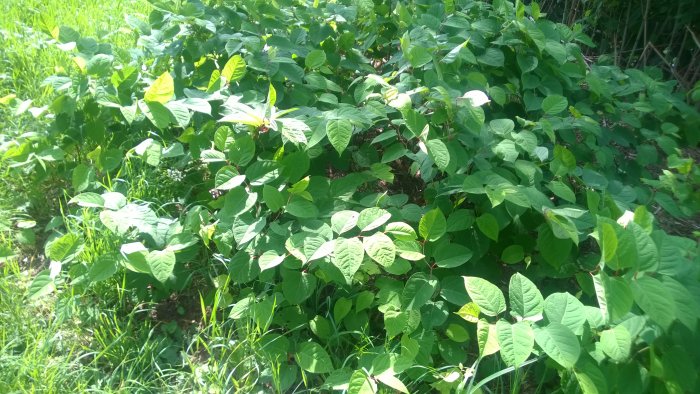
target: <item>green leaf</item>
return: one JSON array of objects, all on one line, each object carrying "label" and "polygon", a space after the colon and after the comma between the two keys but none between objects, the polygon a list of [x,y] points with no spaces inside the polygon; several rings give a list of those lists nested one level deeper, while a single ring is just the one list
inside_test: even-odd
[{"label": "green leaf", "polygon": [[[596,361],[590,357],[582,357],[577,363],[574,370],[575,375],[583,394],[604,394],[608,392],[608,378],[601,371]],[[636,364],[633,368],[637,368]]]},{"label": "green leaf", "polygon": [[579,340],[569,328],[559,323],[554,322],[545,327],[535,329],[535,340],[539,347],[553,360],[565,368],[572,368],[576,363],[579,358],[581,351]]},{"label": "green leaf", "polygon": [[241,79],[245,76],[246,70],[246,62],[240,55],[236,54],[229,59],[221,72],[221,77],[225,78],[229,82],[235,82]]},{"label": "green leaf", "polygon": [[361,211],[358,217],[356,225],[363,232],[369,231],[375,229],[379,227],[385,223],[391,218],[391,214],[387,211],[381,208],[371,207],[373,208],[368,208]]},{"label": "green leaf", "polygon": [[278,123],[282,125],[281,132],[285,138],[293,143],[298,144],[307,144],[306,132],[310,131],[309,126],[301,120],[292,118],[286,118],[282,119],[278,119]]},{"label": "green leaf", "polygon": [[306,68],[311,69],[316,69],[322,66],[326,61],[326,55],[325,51],[316,49],[318,50],[313,50],[309,52],[305,60]]},{"label": "green leaf", "polygon": [[477,338],[480,356],[483,357],[496,353],[501,349],[498,341],[498,337],[496,324],[492,324],[481,318],[477,323]]},{"label": "green leaf", "polygon": [[563,239],[571,239],[578,246],[579,239],[578,230],[570,218],[556,214],[551,210],[545,210],[545,217],[552,231],[552,233],[556,238]]},{"label": "green leaf", "polygon": [[661,280],[666,289],[672,296],[676,309],[677,316],[680,322],[687,327],[692,330],[694,329],[698,319],[700,318],[700,305],[695,297],[690,293],[690,289],[686,287],[678,281],[668,276],[662,276]]},{"label": "green leaf", "polygon": [[419,310],[413,310],[401,311],[389,310],[384,313],[384,325],[387,333],[387,337],[392,338],[401,333],[409,334],[416,330],[419,325],[421,320],[421,316]]},{"label": "green leaf", "polygon": [[346,119],[331,119],[326,124],[326,133],[331,144],[339,154],[342,154],[349,144],[352,134],[353,127],[351,122]]},{"label": "green leaf", "polygon": [[434,253],[434,257],[436,265],[441,268],[454,268],[465,264],[473,255],[472,251],[468,248],[462,245],[454,243],[452,243],[437,249]]},{"label": "green leaf", "polygon": [[439,169],[444,171],[449,165],[450,161],[450,155],[447,146],[440,140],[433,140],[427,141],[426,146],[430,157],[435,163]]},{"label": "green leaf", "polygon": [[515,127],[513,120],[509,119],[496,119],[489,122],[489,124],[491,131],[498,135],[504,136],[513,131]]},{"label": "green leaf", "polygon": [[370,291],[366,290],[358,294],[355,303],[355,307],[357,313],[368,308],[371,306],[375,298],[375,294]]},{"label": "green leaf", "polygon": [[267,224],[264,216],[256,219],[249,214],[245,214],[237,217],[234,221],[232,230],[234,238],[239,245],[243,245],[249,242],[259,235]]},{"label": "green leaf", "polygon": [[407,394],[409,393],[408,389],[401,380],[396,377],[391,370],[387,370],[387,371],[375,376],[376,380],[377,380],[390,388],[399,392]]},{"label": "green leaf", "polygon": [[495,241],[498,241],[499,234],[500,228],[497,219],[492,214],[488,213],[484,213],[476,219],[477,226],[481,232],[489,238]]},{"label": "green leaf", "polygon": [[538,58],[535,56],[519,53],[517,56],[517,62],[523,74],[530,72],[536,69],[538,65]]},{"label": "green leaf", "polygon": [[95,181],[95,172],[93,168],[84,164],[80,164],[73,170],[72,177],[72,184],[73,188],[76,192],[80,192],[85,190],[89,188],[91,184]]},{"label": "green leaf", "polygon": [[350,230],[356,226],[359,216],[358,212],[346,210],[347,211],[340,211],[333,214],[331,218],[331,227],[334,232],[338,234],[342,234]]},{"label": "green leaf", "polygon": [[301,198],[295,198],[287,204],[285,208],[286,212],[290,214],[299,218],[313,218],[318,217],[319,213],[317,206],[313,203],[305,199]]},{"label": "green leaf", "polygon": [[340,297],[335,303],[334,308],[333,317],[336,323],[336,324],[340,323],[343,319],[352,309],[352,301],[344,297]]},{"label": "green leaf", "polygon": [[503,140],[493,147],[493,152],[505,161],[508,162],[514,162],[518,157],[519,153],[514,142],[510,140]]},{"label": "green leaf", "polygon": [[515,273],[511,278],[509,284],[509,294],[511,313],[517,320],[529,320],[536,321],[541,319],[544,308],[544,301],[540,292],[534,283],[519,273]]},{"label": "green leaf", "polygon": [[465,275],[464,280],[466,289],[470,297],[475,304],[479,306],[481,312],[486,315],[491,316],[496,316],[502,313],[506,310],[506,304],[504,296],[502,292],[498,287],[487,281],[481,278],[475,277],[466,277]]},{"label": "green leaf", "polygon": [[439,208],[435,208],[425,213],[420,220],[419,225],[419,233],[426,241],[436,241],[442,237],[446,232],[447,228],[447,224],[445,216]]},{"label": "green leaf", "polygon": [[501,260],[508,264],[515,264],[523,260],[525,256],[524,255],[524,251],[522,245],[511,245],[504,249],[501,255]]},{"label": "green leaf", "polygon": [[632,339],[628,330],[622,325],[615,326],[617,327],[606,330],[601,333],[600,343],[602,351],[615,362],[623,362],[629,357],[632,344]]},{"label": "green leaf", "polygon": [[51,293],[56,289],[53,278],[51,278],[51,274],[49,268],[38,273],[32,282],[27,289],[27,297],[31,300],[38,299],[47,295]]},{"label": "green leaf", "polygon": [[614,262],[616,262],[615,258],[615,254],[617,250],[618,241],[615,229],[612,224],[606,223],[601,223],[599,229],[599,233],[602,255],[603,262],[610,263],[608,262],[613,262],[613,265],[610,267],[614,269],[620,269]]},{"label": "green leaf", "polygon": [[562,182],[558,181],[551,181],[546,187],[551,190],[556,196],[565,200],[572,203],[576,203],[576,198],[574,192],[567,185]]},{"label": "green leaf", "polygon": [[421,67],[427,64],[433,60],[432,54],[425,48],[420,46],[413,46],[406,55],[410,62],[412,67],[417,68]]},{"label": "green leaf", "polygon": [[315,342],[306,342],[299,346],[296,355],[296,363],[305,371],[313,373],[328,373],[333,371],[334,369],[332,361],[330,357],[324,348]]},{"label": "green leaf", "polygon": [[531,353],[534,347],[534,333],[528,322],[519,322],[512,324],[500,319],[496,324],[497,336],[500,348],[500,355],[506,365],[517,367],[527,360]]},{"label": "green leaf", "polygon": [[104,198],[100,195],[95,193],[87,192],[74,196],[69,202],[69,204],[77,204],[78,206],[92,208],[100,208],[104,207],[105,203]]},{"label": "green leaf", "polygon": [[553,293],[546,298],[544,304],[544,315],[549,322],[553,322],[560,323],[570,329],[575,334],[580,336],[583,332],[583,326],[586,321],[586,315],[584,306],[579,300],[569,293]]},{"label": "green leaf", "polygon": [[672,295],[666,289],[662,282],[649,276],[643,276],[631,282],[632,293],[635,301],[644,312],[649,315],[652,321],[660,325],[664,330],[668,330],[671,325],[676,318],[676,310]]},{"label": "green leaf", "polygon": [[414,240],[418,237],[413,227],[406,223],[402,222],[393,222],[386,225],[385,233],[392,234],[396,239],[405,240]]},{"label": "green leaf", "polygon": [[273,187],[268,185],[263,185],[263,200],[267,206],[270,211],[275,212],[279,210],[284,206],[286,202],[284,197],[282,193],[277,189]]},{"label": "green leaf", "polygon": [[634,302],[632,291],[626,279],[618,277],[609,277],[602,271],[593,276],[593,281],[594,287],[600,308],[604,317],[607,322],[616,322],[623,318],[626,314],[630,312]]},{"label": "green leaf", "polygon": [[430,300],[437,289],[438,281],[433,277],[431,277],[424,273],[419,272],[412,275],[408,280],[401,295],[401,302],[403,310],[418,310]]},{"label": "green leaf", "polygon": [[156,102],[162,104],[164,104],[171,100],[174,96],[174,82],[172,77],[169,72],[166,71],[157,78],[145,92],[144,99],[147,102]]},{"label": "green leaf", "polygon": [[424,129],[427,125],[427,121],[425,117],[421,114],[413,109],[408,110],[403,112],[403,116],[405,120],[407,128],[412,132],[415,137],[419,137],[422,133]]},{"label": "green leaf", "polygon": [[465,320],[472,323],[477,323],[479,319],[480,310],[478,306],[473,302],[469,302],[461,307],[458,312],[454,312]]},{"label": "green leaf", "polygon": [[223,166],[217,173],[215,177],[215,188],[221,190],[229,190],[234,188],[242,184],[245,180],[245,175],[240,175],[238,171],[235,167],[231,166]]},{"label": "green leaf", "polygon": [[332,259],[332,263],[339,269],[345,278],[347,283],[351,283],[354,276],[361,266],[364,256],[363,242],[356,238],[344,239],[346,238],[337,238],[335,244]]},{"label": "green leaf", "polygon": [[637,266],[640,271],[657,271],[659,264],[659,254],[657,246],[649,235],[641,226],[634,222],[629,222],[626,229],[633,234],[635,241],[637,253]]},{"label": "green leaf", "polygon": [[483,54],[477,57],[477,58],[480,63],[494,67],[500,68],[504,66],[505,58],[503,51],[497,48],[489,47]]},{"label": "green leaf", "polygon": [[255,152],[256,150],[255,143],[249,134],[244,134],[233,141],[229,146],[228,158],[237,166],[246,166],[255,156]]},{"label": "green leaf", "polygon": [[77,233],[70,233],[62,236],[47,243],[46,250],[46,254],[51,260],[60,262],[65,264],[70,262],[77,258],[83,250],[85,245],[83,240]]},{"label": "green leaf", "polygon": [[90,267],[88,274],[91,282],[98,282],[106,280],[113,276],[117,271],[119,267],[118,258],[119,260],[118,254],[114,253],[110,253],[97,257]]},{"label": "green leaf", "polygon": [[546,262],[555,267],[560,267],[564,261],[568,259],[573,245],[572,241],[568,239],[560,239],[554,236],[550,226],[544,225],[539,228],[537,243],[538,249]]},{"label": "green leaf", "polygon": [[550,95],[543,100],[542,105],[542,109],[545,113],[549,115],[555,115],[560,113],[566,110],[568,106],[568,100],[564,97],[560,95]]},{"label": "green leaf", "polygon": [[380,232],[378,232],[370,236],[363,238],[364,249],[369,257],[384,267],[390,266],[394,263],[396,252],[396,248],[392,240],[388,236]]},{"label": "green leaf", "polygon": [[315,276],[306,272],[292,271],[284,271],[282,274],[283,279],[282,284],[282,293],[289,304],[296,305],[300,304],[313,295],[316,290],[317,280]]},{"label": "green leaf", "polygon": [[173,271],[176,261],[175,255],[173,251],[167,249],[162,251],[153,251],[149,253],[146,259],[151,272],[153,275],[159,282],[164,283],[169,279]]},{"label": "green leaf", "polygon": [[268,269],[271,269],[279,265],[284,261],[285,257],[284,255],[279,255],[274,251],[270,250],[265,252],[259,257],[258,262],[260,269],[260,271],[264,271]]},{"label": "green leaf", "polygon": [[377,387],[375,382],[368,377],[364,371],[360,370],[355,370],[350,377],[347,390],[347,394],[375,394],[377,391]]}]

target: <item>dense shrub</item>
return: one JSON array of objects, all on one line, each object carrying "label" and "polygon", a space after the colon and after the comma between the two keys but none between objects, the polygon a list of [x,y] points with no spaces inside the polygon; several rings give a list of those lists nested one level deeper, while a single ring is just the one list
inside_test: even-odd
[{"label": "dense shrub", "polygon": [[[58,95],[48,108],[50,128],[23,135],[3,145],[3,161],[28,176],[63,182],[71,197],[64,216],[49,223],[46,253],[53,266],[38,275],[29,291],[34,298],[67,284],[78,292],[101,280],[125,283],[140,300],[163,300],[174,292],[197,290],[209,307],[225,311],[227,321],[259,336],[255,343],[256,385],[281,391],[310,387],[372,393],[385,386],[401,391],[473,391],[495,379],[512,388],[594,392],[694,391],[700,356],[697,346],[700,290],[697,243],[659,230],[648,207],[661,205],[672,216],[692,216],[699,209],[695,164],[679,147],[698,141],[699,116],[673,90],[673,84],[641,71],[586,63],[579,46],[591,43],[582,31],[541,18],[535,2],[427,1],[291,2],[245,1],[206,6],[196,1],[154,1],[148,21],[126,18],[139,40],[130,64],[117,64],[108,46],[63,27],[56,40],[75,55],[74,71],[46,79]],[[515,371],[515,378],[504,383],[504,374]]]}]

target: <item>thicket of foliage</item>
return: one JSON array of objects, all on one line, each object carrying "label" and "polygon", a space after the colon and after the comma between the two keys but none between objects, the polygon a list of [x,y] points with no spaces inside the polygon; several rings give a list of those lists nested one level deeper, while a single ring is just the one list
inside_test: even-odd
[{"label": "thicket of foliage", "polygon": [[[207,6],[195,1],[155,1],[148,20],[126,19],[139,36],[131,64],[117,63],[110,47],[64,26],[54,32],[57,44],[74,55],[74,70],[45,80],[58,95],[46,109],[15,98],[2,99],[14,111],[51,119],[50,128],[2,138],[2,162],[18,175],[66,189],[66,205],[38,236],[47,238],[45,252],[52,265],[36,277],[28,292],[31,299],[66,287],[79,294],[99,282],[130,289],[130,302],[163,301],[177,293],[201,293],[201,306],[250,343],[229,379],[263,390],[332,389],[364,394],[388,387],[400,391],[475,391],[496,383],[555,392],[689,392],[696,389],[700,354],[700,272],[697,242],[661,231],[648,208],[662,206],[662,214],[688,218],[699,211],[698,168],[680,147],[698,144],[700,117],[668,81],[651,72],[585,63],[580,47],[592,43],[582,31],[542,18],[536,2],[428,1],[297,2],[240,1]],[[228,344],[206,350],[215,359]]]}]

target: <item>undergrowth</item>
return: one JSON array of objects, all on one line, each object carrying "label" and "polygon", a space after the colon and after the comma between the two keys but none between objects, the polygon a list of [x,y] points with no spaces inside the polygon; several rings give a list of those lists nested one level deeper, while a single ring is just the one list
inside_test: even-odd
[{"label": "undergrowth", "polygon": [[153,1],[122,22],[116,16],[129,2],[117,2],[105,19],[115,34],[101,37],[102,25],[91,21],[91,8],[79,11],[76,29],[52,21],[71,8],[33,13],[23,6],[2,6],[38,33],[6,25],[1,49],[7,51],[0,143],[2,193],[0,307],[0,391],[239,392],[585,392],[691,392],[698,387],[700,294],[700,255],[695,239],[670,234],[658,226],[663,215],[690,221],[700,212],[699,170],[689,150],[700,142],[700,118],[688,97],[656,69],[627,69],[586,60],[582,49],[593,44],[582,27],[549,21],[535,2],[495,0],[361,2]]}]

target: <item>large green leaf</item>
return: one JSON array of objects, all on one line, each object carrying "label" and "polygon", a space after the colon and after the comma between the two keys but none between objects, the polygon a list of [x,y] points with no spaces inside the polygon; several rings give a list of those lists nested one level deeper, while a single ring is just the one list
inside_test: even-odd
[{"label": "large green leaf", "polygon": [[509,285],[509,295],[511,314],[519,320],[529,320],[536,321],[541,319],[544,308],[544,301],[540,292],[534,283],[520,273],[516,273],[511,277]]},{"label": "large green leaf", "polygon": [[359,217],[359,213],[354,211],[340,211],[333,214],[331,218],[331,226],[334,232],[338,234],[342,234],[354,228],[357,223]]},{"label": "large green leaf", "polygon": [[311,69],[315,69],[321,67],[326,61],[326,53],[322,50],[311,50],[307,55],[305,60],[305,64],[307,68]]},{"label": "large green leaf", "polygon": [[164,283],[169,279],[175,266],[176,260],[175,253],[171,250],[167,249],[162,251],[153,251],[148,254],[147,261],[149,267],[152,274],[159,282]]},{"label": "large green leaf", "polygon": [[418,272],[411,276],[408,280],[401,295],[401,303],[404,310],[418,310],[431,299],[437,288],[438,280],[424,273]]},{"label": "large green leaf", "polygon": [[426,146],[430,157],[435,163],[439,169],[444,171],[450,164],[450,155],[447,147],[443,141],[439,140],[431,140],[426,142]]},{"label": "large green leaf", "polygon": [[305,371],[313,373],[328,373],[334,370],[332,361],[329,355],[325,349],[317,343],[313,342],[306,342],[300,345],[296,353],[296,363]]},{"label": "large green leaf", "polygon": [[472,251],[468,248],[462,245],[454,243],[440,248],[434,252],[435,263],[438,267],[445,268],[454,268],[465,264],[473,255]]},{"label": "large green leaf", "polygon": [[564,97],[560,95],[552,95],[545,98],[542,103],[542,109],[546,114],[550,115],[554,115],[558,114],[562,112],[567,108],[568,104],[568,100]]},{"label": "large green leaf", "polygon": [[608,378],[603,373],[594,359],[586,356],[581,358],[577,363],[574,372],[575,375],[583,394],[603,394],[608,393]]},{"label": "large green leaf", "polygon": [[534,347],[534,333],[529,323],[525,322],[519,322],[511,324],[503,320],[499,320],[496,325],[497,331],[497,335],[500,348],[500,354],[506,365],[517,367],[527,360],[531,353]]},{"label": "large green leaf", "polygon": [[615,362],[623,362],[629,357],[632,344],[632,339],[628,330],[624,326],[620,325],[613,328],[606,330],[601,333],[600,343],[602,351]]},{"label": "large green leaf", "polygon": [[379,264],[385,267],[391,266],[394,262],[396,253],[396,248],[392,240],[388,236],[380,232],[378,232],[370,236],[363,238],[363,244],[367,255]]},{"label": "large green leaf", "polygon": [[70,233],[62,236],[47,243],[46,250],[46,255],[52,260],[64,263],[69,263],[78,257],[84,248],[84,240],[76,233]]},{"label": "large green leaf", "polygon": [[225,78],[228,82],[235,82],[243,78],[246,72],[246,62],[240,55],[236,54],[230,58],[224,66],[221,72],[221,77]]},{"label": "large green leaf", "polygon": [[554,322],[542,328],[535,329],[535,340],[539,347],[551,358],[556,362],[565,368],[572,368],[576,363],[579,358],[581,351],[579,340],[569,328],[559,323]]},{"label": "large green leaf", "polygon": [[490,323],[484,319],[480,319],[477,323],[477,340],[479,348],[479,353],[481,357],[484,357],[495,353],[500,350],[500,345],[498,339],[497,325]]},{"label": "large green leaf", "polygon": [[356,224],[359,229],[364,232],[372,230],[377,228],[383,225],[391,218],[391,214],[387,211],[380,208],[373,207],[362,210],[357,218]]},{"label": "large green leaf", "polygon": [[337,238],[335,244],[332,259],[332,263],[339,269],[345,278],[347,283],[351,283],[354,276],[361,266],[364,256],[363,242],[356,238],[344,239],[346,238]]},{"label": "large green leaf", "polygon": [[385,329],[389,338],[391,338],[401,333],[410,334],[419,326],[421,318],[420,312],[416,310],[398,311],[390,310],[384,313],[384,321]]},{"label": "large green leaf", "polygon": [[489,238],[495,241],[498,241],[499,233],[499,225],[497,220],[492,214],[488,213],[484,213],[476,219],[477,226],[481,232]]},{"label": "large green leaf", "polygon": [[583,326],[586,321],[586,315],[584,306],[581,302],[569,293],[553,293],[546,298],[544,304],[544,317],[550,322],[555,322],[560,323],[568,328],[577,335],[581,335],[583,331]]},{"label": "large green leaf", "polygon": [[502,292],[498,287],[487,281],[481,278],[475,277],[466,277],[465,275],[464,280],[466,289],[472,301],[478,305],[482,313],[491,316],[496,316],[502,313],[506,310],[506,305],[505,298]]},{"label": "large green leaf", "polygon": [[426,240],[431,241],[435,241],[442,237],[446,233],[447,225],[446,218],[440,209],[436,208],[427,212],[420,220],[419,225],[419,234]]},{"label": "large green leaf", "polygon": [[375,394],[377,391],[377,386],[374,380],[369,378],[365,372],[361,370],[357,370],[352,373],[349,379],[347,390],[347,394]]},{"label": "large green leaf", "polygon": [[154,102],[164,104],[171,100],[174,96],[175,93],[174,88],[174,81],[170,73],[166,71],[157,78],[145,92],[144,99],[147,102]]},{"label": "large green leaf", "polygon": [[600,272],[593,276],[593,281],[594,287],[600,308],[606,321],[615,322],[623,318],[632,308],[634,301],[633,293],[627,280],[619,277],[608,277],[604,272]]},{"label": "large green leaf", "polygon": [[676,308],[671,294],[659,280],[649,276],[642,276],[631,282],[632,293],[635,301],[644,312],[647,313],[652,320],[666,330],[668,330],[670,326],[676,318]]},{"label": "large green leaf", "polygon": [[332,119],[327,122],[326,127],[326,133],[331,144],[340,155],[347,147],[352,136],[353,127],[351,122],[346,119]]},{"label": "large green leaf", "polygon": [[45,296],[51,293],[56,289],[54,280],[51,276],[50,270],[47,269],[40,272],[35,276],[32,282],[27,289],[27,296],[30,300],[34,300]]}]

